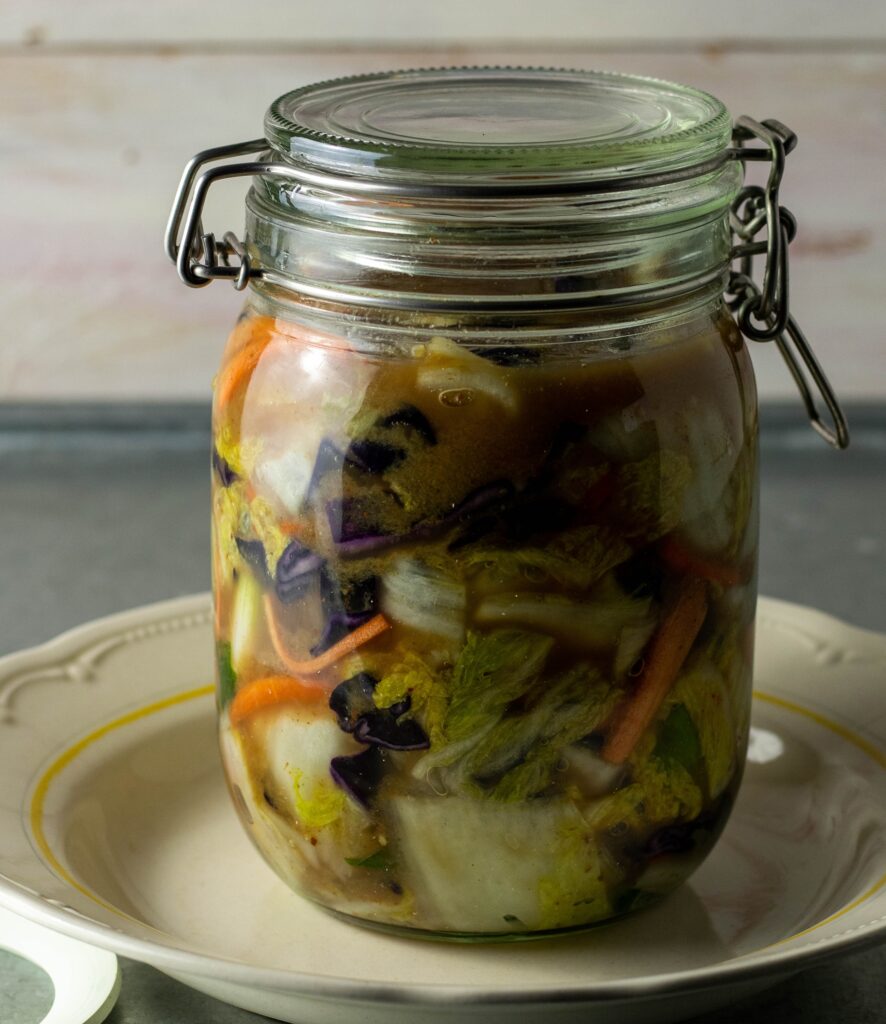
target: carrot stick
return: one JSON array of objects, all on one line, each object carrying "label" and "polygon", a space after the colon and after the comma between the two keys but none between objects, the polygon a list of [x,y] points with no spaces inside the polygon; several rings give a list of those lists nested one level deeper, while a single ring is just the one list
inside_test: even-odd
[{"label": "carrot stick", "polygon": [[706,582],[697,578],[688,577],[683,581],[682,588],[674,604],[665,615],[647,650],[644,668],[633,692],[616,712],[614,722],[602,750],[602,758],[611,764],[622,764],[629,756],[659,710],[693,644],[707,613]]},{"label": "carrot stick", "polygon": [[256,680],[248,684],[237,692],[230,705],[229,713],[231,725],[237,726],[246,718],[258,711],[284,702],[307,703],[325,703],[328,698],[327,692],[323,687],[286,676],[272,676]]},{"label": "carrot stick", "polygon": [[216,381],[216,410],[221,411],[230,402],[245,380],[250,377],[268,344],[273,340],[295,341],[305,346],[320,345],[341,355],[353,352],[352,348],[343,338],[294,325],[284,320],[265,316],[247,318],[236,326],[225,351],[225,364]]},{"label": "carrot stick", "polygon": [[319,673],[389,628],[391,624],[380,614],[373,617],[316,657],[305,660],[294,659],[287,650],[277,624],[271,596],[267,595],[265,599],[265,608],[270,636],[276,653],[286,670],[296,675],[311,675]]},{"label": "carrot stick", "polygon": [[216,386],[216,404],[218,412],[223,410],[245,379],[251,376],[271,338],[267,335],[259,336],[251,339],[239,350],[225,366],[219,375]]},{"label": "carrot stick", "polygon": [[275,318],[261,316],[248,318],[237,324],[228,341],[223,359],[223,367],[216,381],[216,404],[217,412],[223,410],[243,384],[252,374],[268,344],[277,336],[276,323]]},{"label": "carrot stick", "polygon": [[672,533],[660,542],[658,550],[661,557],[669,566],[678,572],[696,576],[726,587],[736,586],[747,582],[750,575],[747,566],[734,566],[701,554],[689,548]]}]

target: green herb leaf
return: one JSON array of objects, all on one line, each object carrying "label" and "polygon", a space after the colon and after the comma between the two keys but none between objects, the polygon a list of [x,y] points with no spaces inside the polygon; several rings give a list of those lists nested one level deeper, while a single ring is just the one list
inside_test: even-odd
[{"label": "green herb leaf", "polygon": [[721,674],[711,667],[702,663],[682,676],[675,685],[670,696],[675,708],[682,705],[694,725],[707,779],[710,798],[716,798],[725,789],[733,775],[737,759],[736,750],[736,729],[733,723],[728,688]]},{"label": "green herb leaf", "polygon": [[393,862],[390,851],[387,847],[382,847],[367,856],[354,858],[346,857],[345,859],[348,864],[354,867],[364,868],[376,870],[383,870],[391,866]]},{"label": "green herb leaf", "polygon": [[692,718],[683,704],[677,704],[672,709],[660,728],[655,748],[653,752],[656,757],[665,762],[679,764],[692,774],[696,773],[701,757],[701,746],[698,731]]},{"label": "green herb leaf", "polygon": [[218,702],[220,709],[224,710],[233,698],[235,693],[237,676],[232,666],[231,657],[231,647],[229,643],[219,643],[216,648],[218,691]]}]

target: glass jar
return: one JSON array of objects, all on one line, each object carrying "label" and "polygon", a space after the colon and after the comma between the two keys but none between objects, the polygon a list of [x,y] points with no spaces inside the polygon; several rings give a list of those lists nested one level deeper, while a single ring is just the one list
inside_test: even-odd
[{"label": "glass jar", "polygon": [[[297,892],[353,920],[446,939],[521,938],[585,927],[653,902],[681,883],[706,856],[726,822],[740,782],[749,728],[757,547],[757,408],[752,368],[723,288],[747,331],[786,339],[786,286],[774,286],[784,253],[771,251],[762,290],[749,276],[755,233],[769,214],[769,250],[790,241],[793,225],[772,188],[742,189],[742,158],[791,148],[783,125],[749,123],[764,149],[734,147],[730,117],[714,97],[666,82],[587,72],[487,68],[404,72],[349,78],[302,88],[275,101],[266,118],[266,139],[199,155],[187,170],[170,225],[169,249],[190,285],[226,275],[251,292],[223,356],[213,404],[213,570],[221,748],[226,776],[243,824],[268,862]],[[213,179],[251,173],[245,244],[202,234],[200,210]],[[262,149],[263,159],[197,173],[205,160]],[[741,274],[727,275],[736,254],[746,261]]]}]

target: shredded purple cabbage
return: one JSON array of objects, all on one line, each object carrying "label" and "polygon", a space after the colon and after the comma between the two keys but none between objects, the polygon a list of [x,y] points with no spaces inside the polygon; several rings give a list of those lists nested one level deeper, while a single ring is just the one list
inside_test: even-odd
[{"label": "shredded purple cabbage", "polygon": [[392,467],[400,463],[405,458],[406,454],[403,450],[384,443],[367,439],[354,440],[348,448],[345,457],[348,464],[368,473],[377,475],[382,474]]},{"label": "shredded purple cabbage", "polygon": [[432,425],[425,415],[415,405],[407,404],[380,420],[379,426],[386,428],[401,426],[414,430],[431,446],[437,444],[437,435]]},{"label": "shredded purple cabbage", "polygon": [[345,456],[339,448],[328,438],[324,438],[320,443],[309,483],[305,495],[305,501],[309,500],[325,474],[334,469],[340,469],[343,464]]},{"label": "shredded purple cabbage", "polygon": [[326,512],[333,541],[343,550],[348,543],[377,535],[378,529],[364,503],[358,498],[334,499],[326,503]]},{"label": "shredded purple cabbage", "polygon": [[333,612],[328,618],[321,636],[317,643],[311,647],[310,652],[313,657],[320,655],[359,626],[369,620],[375,614],[371,611],[355,613],[342,612]]},{"label": "shredded purple cabbage", "polygon": [[373,694],[378,681],[369,673],[361,672],[338,685],[329,697],[329,707],[337,716],[339,727],[345,732],[352,734],[357,741],[371,747],[378,747],[400,751],[427,749],[430,745],[428,737],[417,721],[402,717],[410,710],[411,702],[409,696],[387,708],[376,708]]},{"label": "shredded purple cabbage", "polygon": [[432,539],[450,528],[468,520],[476,513],[507,502],[515,492],[514,486],[508,481],[496,481],[477,488],[470,493],[441,518],[420,523],[405,533],[397,535],[382,534],[373,526],[361,526],[358,516],[353,514],[354,500],[328,503],[327,510],[333,537],[341,557],[359,557],[401,544]]},{"label": "shredded purple cabbage", "polygon": [[354,731],[354,736],[358,741],[392,750],[405,751],[427,749],[430,745],[428,737],[417,721],[408,718],[399,720],[392,712],[393,708],[375,710],[361,716],[357,722]]},{"label": "shredded purple cabbage", "polygon": [[365,555],[372,554],[390,547],[409,541],[413,536],[409,533],[402,535],[388,535],[370,533],[364,536],[354,536],[337,543],[338,553],[343,557],[359,557]]},{"label": "shredded purple cabbage", "polygon": [[219,453],[215,447],[213,447],[212,454],[212,466],[218,475],[220,482],[224,487],[228,487],[239,479],[239,475],[232,469],[230,465]]},{"label": "shredded purple cabbage", "polygon": [[325,437],[320,443],[306,492],[305,500],[310,500],[323,477],[332,470],[340,470],[345,463],[370,474],[381,474],[404,459],[406,454],[403,450],[385,443],[366,439],[354,440],[343,453],[333,441]]},{"label": "shredded purple cabbage", "polygon": [[245,562],[258,572],[261,576],[267,578],[268,574],[266,556],[264,546],[260,540],[236,537],[235,542],[238,550]]},{"label": "shredded purple cabbage", "polygon": [[575,523],[577,509],[567,501],[544,493],[544,488],[552,474],[551,460],[559,458],[568,446],[583,436],[585,428],[566,422],[554,435],[545,465],[538,476],[529,482],[519,494],[512,488],[503,491],[497,499],[492,499],[481,516],[465,516],[466,524],[448,545],[448,551],[457,551],[495,532],[498,545],[512,545],[524,543],[528,538],[568,529]]},{"label": "shredded purple cabbage", "polygon": [[372,746],[358,754],[334,757],[330,763],[330,773],[334,782],[364,807],[369,808],[383,776],[384,770],[384,760],[382,752],[377,746]]},{"label": "shredded purple cabbage", "polygon": [[467,495],[444,519],[449,523],[457,522],[479,511],[484,510],[494,505],[511,499],[515,493],[515,486],[507,480],[499,480],[488,484],[482,485]]},{"label": "shredded purple cabbage", "polygon": [[290,603],[302,595],[314,580],[316,575],[325,564],[325,559],[313,552],[298,541],[294,539],[286,548],[278,560],[275,573],[275,589],[278,597],[282,603]]},{"label": "shredded purple cabbage", "polygon": [[336,714],[340,728],[345,732],[353,733],[361,717],[376,710],[373,695],[377,682],[376,678],[366,672],[361,672],[337,685],[330,695],[329,708]]},{"label": "shredded purple cabbage", "polygon": [[325,618],[325,623],[321,637],[311,650],[313,656],[319,655],[375,614],[378,603],[378,577],[370,575],[353,580],[348,579],[341,583],[327,563],[320,570],[320,602]]}]

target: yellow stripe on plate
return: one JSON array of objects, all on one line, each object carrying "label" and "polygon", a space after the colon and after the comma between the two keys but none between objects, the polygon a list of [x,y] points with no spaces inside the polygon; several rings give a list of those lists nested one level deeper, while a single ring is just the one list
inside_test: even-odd
[{"label": "yellow stripe on plate", "polygon": [[45,802],[48,790],[54,779],[84,751],[94,743],[116,730],[155,713],[200,697],[211,695],[214,691],[212,684],[189,690],[151,703],[127,713],[94,730],[61,753],[50,765],[38,781],[32,797],[29,816],[30,827],[36,844],[46,860],[61,878],[79,892],[112,913],[134,920],[131,916],[110,904],[80,883],[67,869],[55,854],[47,841],[43,822]]}]

